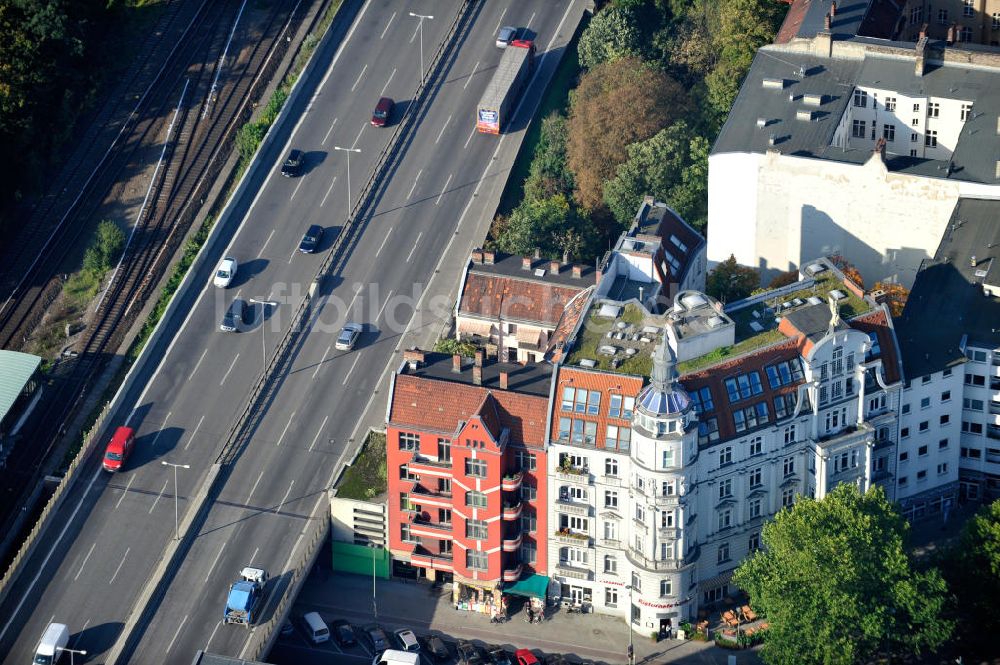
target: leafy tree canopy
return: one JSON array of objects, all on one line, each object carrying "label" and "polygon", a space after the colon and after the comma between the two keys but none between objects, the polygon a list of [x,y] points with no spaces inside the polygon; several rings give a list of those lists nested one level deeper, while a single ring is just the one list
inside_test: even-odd
[{"label": "leafy tree canopy", "polygon": [[525,183],[525,198],[532,199],[546,198],[559,193],[570,197],[574,189],[573,175],[566,165],[567,122],[564,116],[554,112],[542,120],[540,131],[540,135]]},{"label": "leafy tree canopy", "polygon": [[915,654],[940,646],[950,635],[952,623],[940,617],[946,594],[944,582],[937,570],[915,573],[904,549],[905,523],[878,487],[862,495],[854,484],[841,483],[821,501],[803,499],[762,528],[763,549],[742,563],[732,580],[750,594],[752,605],[767,615],[770,628],[761,654],[772,665],[812,663],[843,665],[870,662],[883,650]]},{"label": "leafy tree canopy", "polygon": [[616,5],[610,5],[595,15],[580,36],[578,47],[580,65],[587,69],[625,57],[639,56],[641,52],[641,34],[636,24],[637,18],[632,8]]},{"label": "leafy tree canopy", "polygon": [[728,259],[715,266],[706,277],[706,292],[724,303],[732,302],[747,297],[760,286],[760,275],[757,269],[739,265],[736,261],[735,256],[731,255]]}]

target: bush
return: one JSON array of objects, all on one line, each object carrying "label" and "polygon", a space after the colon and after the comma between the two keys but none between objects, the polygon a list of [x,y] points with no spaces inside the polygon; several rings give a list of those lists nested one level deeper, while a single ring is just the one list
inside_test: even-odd
[{"label": "bush", "polygon": [[436,352],[454,355],[456,353],[464,357],[471,357],[475,354],[476,346],[469,342],[460,342],[453,338],[441,338],[435,343],[434,350]]},{"label": "bush", "polygon": [[83,259],[83,270],[93,277],[102,277],[117,261],[124,245],[125,237],[120,228],[110,220],[102,220],[98,227],[91,245],[86,249]]}]

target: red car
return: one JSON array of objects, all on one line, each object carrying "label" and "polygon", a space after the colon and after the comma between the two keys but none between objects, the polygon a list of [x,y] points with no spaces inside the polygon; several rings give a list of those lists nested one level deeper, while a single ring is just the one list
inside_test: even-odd
[{"label": "red car", "polygon": [[133,428],[122,426],[117,428],[113,436],[106,449],[102,464],[105,470],[111,472],[120,471],[133,450],[135,441],[135,433]]},{"label": "red car", "polygon": [[518,649],[515,653],[515,658],[518,665],[538,665],[539,662],[536,656],[528,649]]},{"label": "red car", "polygon": [[387,125],[394,108],[394,101],[390,98],[382,97],[376,106],[371,121],[371,125],[378,127],[383,127]]}]

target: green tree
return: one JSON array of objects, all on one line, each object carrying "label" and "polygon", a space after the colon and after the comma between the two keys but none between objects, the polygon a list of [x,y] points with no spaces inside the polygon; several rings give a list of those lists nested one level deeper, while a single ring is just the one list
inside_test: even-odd
[{"label": "green tree", "polygon": [[729,258],[715,266],[706,277],[706,292],[726,304],[749,296],[760,284],[760,275],[757,269],[739,265],[732,253]]},{"label": "green tree", "polygon": [[124,244],[125,236],[119,227],[113,222],[109,220],[104,220],[99,223],[92,243],[85,251],[83,262],[83,269],[95,276],[103,276],[118,260]]},{"label": "green tree", "polygon": [[539,138],[524,187],[525,198],[536,199],[548,198],[556,194],[562,194],[568,197],[572,195],[574,187],[573,177],[566,164],[567,123],[565,117],[554,112],[542,120]]},{"label": "green tree", "polygon": [[802,498],[793,508],[782,511],[762,528],[763,549],[745,561],[734,574],[733,581],[750,594],[752,606],[765,613],[770,625],[761,656],[772,665],[815,663],[838,665],[870,662],[881,652],[916,654],[939,647],[950,635],[952,624],[940,615],[946,598],[945,584],[938,571],[915,572],[903,546],[908,527],[878,487],[862,495],[853,483],[841,483],[821,501]]},{"label": "green tree", "polygon": [[495,239],[497,249],[512,254],[529,255],[538,247],[548,256],[561,256],[561,249],[557,247],[557,235],[564,231],[575,227],[578,222],[568,199],[562,193],[543,199],[525,199],[511,214],[508,220],[498,229]]},{"label": "green tree", "polygon": [[434,346],[434,351],[451,355],[458,354],[464,357],[470,357],[474,356],[476,350],[476,346],[470,342],[461,342],[451,337],[439,338]]},{"label": "green tree", "polygon": [[634,11],[630,8],[617,5],[611,5],[595,14],[580,36],[578,44],[579,61],[583,68],[590,69],[598,65],[625,57],[639,56],[641,52],[641,38]]}]

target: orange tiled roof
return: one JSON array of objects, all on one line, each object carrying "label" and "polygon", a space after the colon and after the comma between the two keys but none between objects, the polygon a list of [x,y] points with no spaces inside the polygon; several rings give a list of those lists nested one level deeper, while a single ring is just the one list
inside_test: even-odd
[{"label": "orange tiled roof", "polygon": [[583,283],[578,287],[549,284],[497,274],[485,274],[470,271],[466,279],[459,308],[460,313],[494,319],[530,321],[544,323],[553,327],[557,325],[567,303],[584,288]]}]

